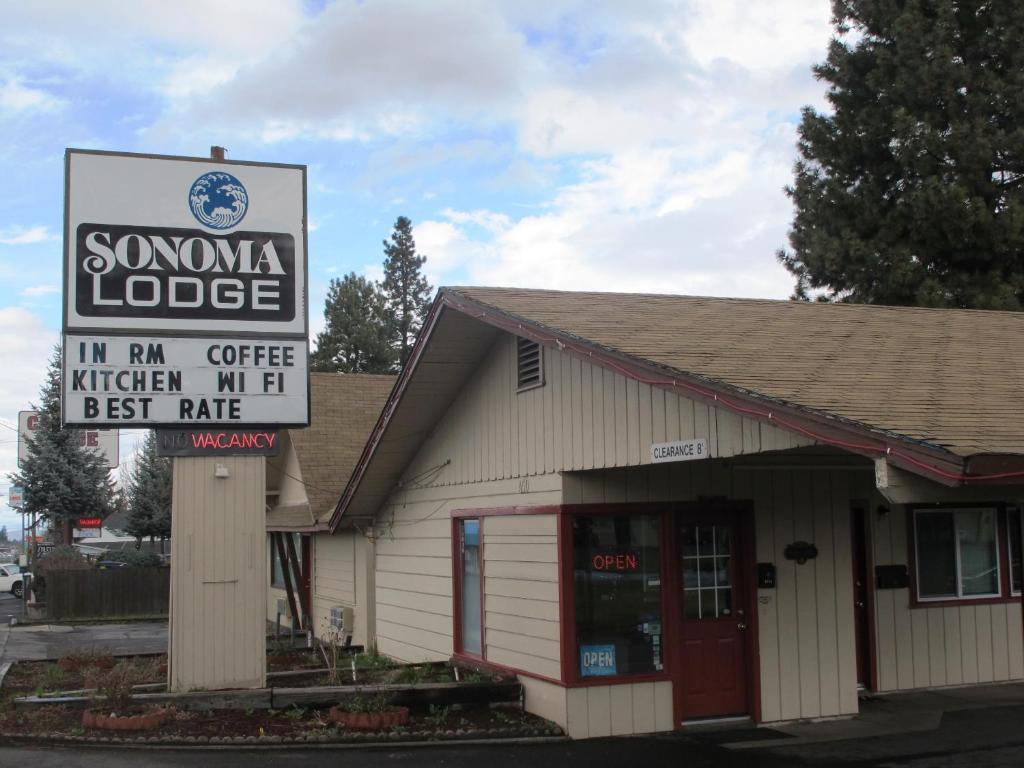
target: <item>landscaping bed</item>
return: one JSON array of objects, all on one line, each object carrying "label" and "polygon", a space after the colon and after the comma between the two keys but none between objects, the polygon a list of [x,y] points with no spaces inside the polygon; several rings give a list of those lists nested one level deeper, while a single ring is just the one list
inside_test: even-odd
[{"label": "landscaping bed", "polygon": [[[352,660],[346,658],[329,669],[315,669],[316,653],[300,650],[268,676],[268,688],[258,692],[239,692],[238,701],[261,701],[260,705],[232,708],[233,692],[197,692],[189,695],[165,693],[166,658],[162,656],[120,659],[112,672],[134,683],[134,696],[128,693],[133,713],[169,710],[161,723],[151,730],[137,732],[109,731],[83,726],[83,711],[90,708],[89,722],[104,721],[117,710],[101,700],[93,686],[108,686],[87,663],[19,662],[8,669],[0,687],[0,738],[7,740],[35,740],[192,745],[233,744],[424,742],[446,739],[561,739],[561,730],[547,721],[521,711],[521,690],[515,680],[439,664],[399,665],[367,653],[354,656],[356,685],[352,685]],[[404,724],[370,732],[340,725],[329,716],[332,705],[338,710],[382,712],[409,708],[408,720]]]}]

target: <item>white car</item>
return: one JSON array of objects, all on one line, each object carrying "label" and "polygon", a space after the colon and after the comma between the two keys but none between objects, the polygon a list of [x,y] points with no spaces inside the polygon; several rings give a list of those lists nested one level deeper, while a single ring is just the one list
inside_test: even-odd
[{"label": "white car", "polygon": [[16,564],[5,564],[0,566],[0,592],[9,592],[19,598],[23,595],[24,574],[21,573],[21,568]]}]

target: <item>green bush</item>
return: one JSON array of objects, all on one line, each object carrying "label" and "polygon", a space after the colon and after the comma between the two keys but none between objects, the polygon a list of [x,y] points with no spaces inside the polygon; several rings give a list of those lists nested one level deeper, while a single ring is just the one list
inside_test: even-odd
[{"label": "green bush", "polygon": [[123,562],[133,566],[158,566],[162,564],[159,555],[151,551],[135,550],[122,550],[120,551],[113,551],[101,558],[102,560],[119,562]]}]

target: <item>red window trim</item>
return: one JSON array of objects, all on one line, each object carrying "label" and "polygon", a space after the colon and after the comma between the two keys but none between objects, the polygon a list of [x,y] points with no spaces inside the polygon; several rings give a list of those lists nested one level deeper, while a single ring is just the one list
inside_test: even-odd
[{"label": "red window trim", "polygon": [[[479,662],[486,662],[485,575],[484,542],[484,523],[482,516],[470,514],[457,514],[453,512],[451,522],[453,594],[452,614],[453,618],[453,645],[454,655]],[[475,655],[464,650],[462,644],[462,550],[461,546],[462,536],[462,523],[468,519],[477,519],[479,523],[479,542],[481,573],[480,596],[480,655]]]},{"label": "red window trim", "polygon": [[[1008,528],[1006,523],[1007,505],[1002,502],[965,502],[906,505],[905,510],[907,530],[908,565],[910,590],[909,599],[910,610],[920,609],[1021,603],[1021,595],[1012,594],[1010,579],[1010,565],[1008,547]],[[917,510],[926,511],[965,509],[970,508],[988,508],[997,510],[997,554],[1000,574],[999,583],[1000,594],[991,596],[939,599],[919,599],[917,576],[917,556],[915,514]]]}]

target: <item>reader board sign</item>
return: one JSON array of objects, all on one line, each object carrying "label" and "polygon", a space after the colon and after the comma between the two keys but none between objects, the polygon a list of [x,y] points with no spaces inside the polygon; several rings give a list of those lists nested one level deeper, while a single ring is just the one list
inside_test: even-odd
[{"label": "reader board sign", "polygon": [[66,153],[63,424],[77,427],[120,426],[304,426],[309,423],[308,334],[305,166],[90,151],[69,149]]},{"label": "reader board sign", "polygon": [[15,509],[21,509],[24,505],[24,492],[22,486],[10,486],[8,490],[8,507]]},{"label": "reader board sign", "polygon": [[66,155],[65,222],[65,329],[139,333],[218,334],[247,333],[304,337],[308,332],[306,304],[305,166],[244,163],[217,160],[68,150]]},{"label": "reader board sign", "polygon": [[211,425],[306,425],[308,416],[307,382],[309,377],[306,340],[239,338],[187,338],[65,335],[63,416],[66,424],[74,426],[109,426],[124,424],[157,426],[170,424]]},{"label": "reader board sign", "polygon": [[703,438],[699,439],[651,444],[651,463],[661,463],[694,460],[710,458],[707,441]]},{"label": "reader board sign", "polygon": [[[119,431],[115,429],[90,429],[79,432],[80,444],[102,455],[106,460],[107,468],[116,468],[119,463]],[[31,437],[38,427],[38,411],[20,411],[18,422],[18,452],[17,461],[19,468],[28,455],[28,446],[27,439]]]},{"label": "reader board sign", "polygon": [[166,457],[226,455],[242,455],[275,456],[280,453],[280,434],[274,430],[244,429],[235,430],[225,429],[192,429],[188,430],[157,430],[157,454]]}]

